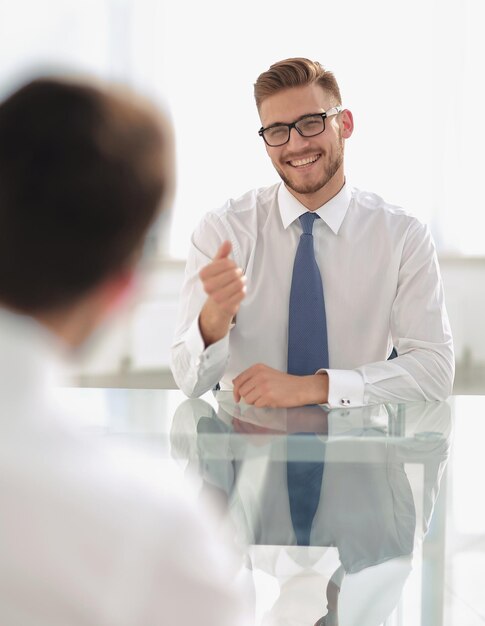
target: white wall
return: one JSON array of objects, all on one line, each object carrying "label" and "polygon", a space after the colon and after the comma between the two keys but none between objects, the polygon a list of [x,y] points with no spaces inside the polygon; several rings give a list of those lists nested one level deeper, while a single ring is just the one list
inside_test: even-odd
[{"label": "white wall", "polygon": [[456,360],[462,363],[480,365],[485,365],[485,258],[478,258],[470,259],[443,257],[440,262],[445,292],[446,302],[454,339]]}]

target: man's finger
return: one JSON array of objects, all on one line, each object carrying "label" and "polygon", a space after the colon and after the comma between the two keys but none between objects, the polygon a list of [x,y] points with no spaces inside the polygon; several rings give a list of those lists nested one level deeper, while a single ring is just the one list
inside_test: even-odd
[{"label": "man's finger", "polygon": [[199,272],[199,278],[204,281],[221,275],[227,272],[235,271],[239,269],[239,275],[243,274],[242,273],[242,269],[241,271],[232,260],[228,258],[218,259],[213,261],[209,264],[203,267]]},{"label": "man's finger", "polygon": [[242,289],[245,284],[246,280],[239,268],[231,268],[217,274],[210,275],[209,272],[201,273],[200,277],[203,283],[205,291],[208,293],[212,293],[218,291],[222,291],[228,287],[232,287],[231,292],[234,292],[236,287]]},{"label": "man's finger", "polygon": [[213,260],[216,260],[228,257],[231,251],[232,247],[232,246],[231,242],[226,240],[222,243],[217,252]]},{"label": "man's finger", "polygon": [[245,403],[256,406],[257,401],[263,397],[261,389],[256,386],[250,389],[246,385],[244,389],[240,389],[240,393]]},{"label": "man's finger", "polygon": [[240,374],[232,381],[234,386],[233,393],[235,401],[239,402],[243,396],[241,393],[241,387],[245,384],[252,379],[254,373],[253,366],[247,369]]},{"label": "man's finger", "polygon": [[223,286],[217,284],[205,284],[204,288],[207,294],[211,296],[214,300],[220,304],[229,302],[235,296],[239,295],[241,300],[244,296],[245,292],[245,281],[239,278],[223,285]]},{"label": "man's finger", "polygon": [[253,366],[245,370],[232,380],[234,386],[238,388],[242,385],[245,381],[250,379],[252,375],[252,369]]}]

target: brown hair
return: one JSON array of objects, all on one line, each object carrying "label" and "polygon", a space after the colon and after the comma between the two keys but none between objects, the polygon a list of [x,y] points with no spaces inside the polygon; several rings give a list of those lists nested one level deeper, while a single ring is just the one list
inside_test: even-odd
[{"label": "brown hair", "polygon": [[30,314],[71,304],[99,282],[131,262],[171,185],[171,134],[161,126],[159,118],[144,104],[125,93],[84,83],[48,78],[32,80],[0,104],[0,302]]},{"label": "brown hair", "polygon": [[320,63],[304,58],[291,58],[274,63],[270,68],[259,76],[254,85],[254,94],[258,111],[264,99],[284,89],[309,85],[316,83],[324,89],[332,94],[336,101],[336,106],[341,104],[341,96],[338,84],[332,72],[324,69]]}]

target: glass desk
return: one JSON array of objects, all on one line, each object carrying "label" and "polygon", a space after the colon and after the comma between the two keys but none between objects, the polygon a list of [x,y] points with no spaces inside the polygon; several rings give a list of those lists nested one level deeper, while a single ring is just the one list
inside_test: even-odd
[{"label": "glass desk", "polygon": [[189,400],[177,390],[63,389],[62,400],[78,409],[88,427],[106,436],[119,438],[165,460],[166,472],[183,473],[196,481],[199,493],[213,500],[224,513],[233,538],[243,551],[256,625],[385,626],[473,626],[485,623],[485,513],[480,483],[485,469],[482,443],[485,439],[485,397],[459,396],[442,403],[420,403],[328,410],[318,406],[295,409],[260,409],[234,404],[230,392],[209,393],[199,399]]}]

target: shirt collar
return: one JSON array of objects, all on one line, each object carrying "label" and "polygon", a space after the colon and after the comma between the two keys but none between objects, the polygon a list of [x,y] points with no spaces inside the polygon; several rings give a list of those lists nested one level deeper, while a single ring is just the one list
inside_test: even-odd
[{"label": "shirt collar", "polygon": [[[331,199],[315,211],[325,222],[335,234],[337,234],[345,216],[351,200],[352,194],[350,185],[346,182],[340,191]],[[283,225],[285,229],[303,214],[309,210],[302,204],[291,194],[283,183],[281,183],[278,192],[278,201],[279,209]]]},{"label": "shirt collar", "polygon": [[21,390],[29,390],[29,385],[33,385],[37,388],[57,386],[61,382],[64,363],[67,359],[67,349],[58,337],[30,316],[13,312],[0,306],[0,371],[2,375],[0,382],[0,392],[25,393]]}]

